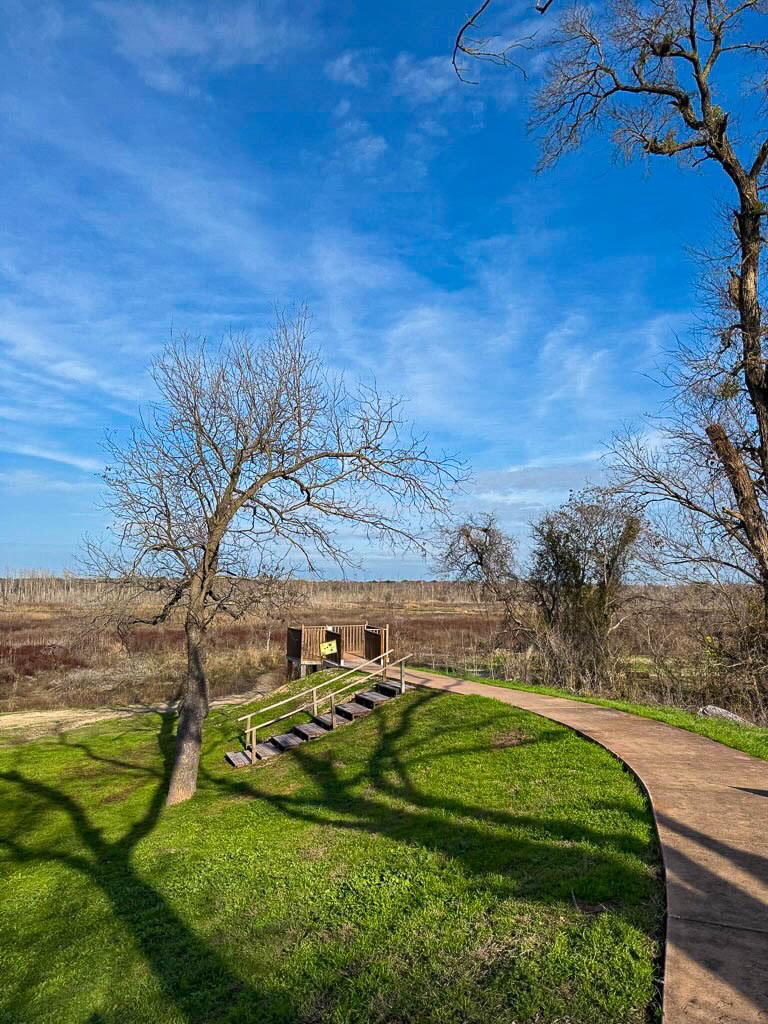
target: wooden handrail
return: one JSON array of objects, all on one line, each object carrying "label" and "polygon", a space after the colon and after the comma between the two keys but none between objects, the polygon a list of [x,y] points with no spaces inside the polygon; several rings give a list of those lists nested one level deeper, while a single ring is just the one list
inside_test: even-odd
[{"label": "wooden handrail", "polygon": [[[385,678],[389,669],[400,664],[400,693],[405,691],[404,674],[404,663],[413,655],[409,654],[390,664],[383,664],[378,672],[363,672],[364,680],[354,679],[344,686],[332,692],[318,695],[317,691],[320,687],[315,687],[263,709],[241,717],[237,721],[249,720],[244,730],[246,751],[250,747],[251,753],[250,757],[251,763],[255,763],[255,733],[264,728],[275,724],[311,708],[313,714],[317,715],[320,704],[330,700],[331,707],[332,729],[336,724],[336,698],[342,693],[357,685],[361,690],[369,685],[372,678],[381,675]],[[297,699],[312,692],[312,700],[292,709],[284,714],[268,721],[253,726],[250,721],[252,717],[288,703],[292,699]],[[319,686],[328,685],[350,675],[360,674],[360,669],[385,657],[392,652],[388,651],[349,670],[341,675],[328,680]]]},{"label": "wooden handrail", "polygon": [[[371,659],[349,669],[345,672],[328,680],[324,683],[319,685],[328,685],[331,683],[338,683],[339,681],[347,676],[357,673],[367,665],[374,664],[392,653],[392,648]],[[410,657],[411,655],[405,656]]]},{"label": "wooden handrail", "polygon": [[[330,685],[332,683],[337,682],[364,667],[367,665],[373,664],[393,652],[390,650],[360,665],[346,671],[339,676],[334,677],[323,682],[275,703],[265,708],[254,711],[238,718],[238,722],[248,720],[246,731],[250,730],[250,719],[256,715],[261,715],[273,710],[288,703],[299,699],[312,693],[313,694],[321,687]],[[264,725],[273,723],[263,723]]]},{"label": "wooden handrail", "polygon": [[[388,665],[383,665],[379,672],[363,673],[369,680],[379,675],[386,677],[386,672],[397,665],[403,663],[413,655],[409,654]],[[349,688],[358,684],[358,679],[353,681],[337,690],[332,694],[326,694],[321,698],[324,700],[331,696],[335,697]],[[331,680],[332,682],[339,680]],[[367,681],[364,685],[368,685]]]}]

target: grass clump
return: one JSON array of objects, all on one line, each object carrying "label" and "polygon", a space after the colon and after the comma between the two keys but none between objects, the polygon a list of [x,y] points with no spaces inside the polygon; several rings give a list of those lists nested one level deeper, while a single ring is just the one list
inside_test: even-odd
[{"label": "grass clump", "polygon": [[222,758],[233,747],[241,708],[213,712],[208,721],[199,795],[187,804],[161,811],[174,742],[172,717],[146,715],[0,751],[0,818],[2,825],[0,940],[4,982],[0,995],[0,1020],[19,1024],[69,1021],[96,1024],[243,1022],[366,1024],[370,1022],[580,1022],[588,1024],[643,1024],[654,1001],[653,973],[663,909],[658,853],[650,813],[633,779],[604,750],[545,720],[486,699],[413,692],[326,738],[253,769],[231,770]]}]

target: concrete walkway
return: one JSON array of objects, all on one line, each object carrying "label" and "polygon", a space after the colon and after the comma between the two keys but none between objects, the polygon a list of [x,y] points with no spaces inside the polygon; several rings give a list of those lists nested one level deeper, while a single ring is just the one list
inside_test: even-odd
[{"label": "concrete walkway", "polygon": [[594,705],[409,670],[405,675],[408,684],[449,692],[487,696],[562,723],[614,753],[640,779],[649,796],[660,837],[666,877],[667,910],[664,985],[664,1024],[768,1024],[768,763],[686,731],[662,723]]}]

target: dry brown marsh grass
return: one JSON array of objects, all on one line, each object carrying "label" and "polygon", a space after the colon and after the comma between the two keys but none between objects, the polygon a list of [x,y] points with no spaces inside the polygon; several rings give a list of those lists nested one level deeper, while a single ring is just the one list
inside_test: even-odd
[{"label": "dry brown marsh grass", "polygon": [[[539,684],[564,685],[552,678],[534,647],[516,651],[490,650],[501,616],[481,603],[470,586],[446,582],[298,582],[294,605],[277,621],[252,616],[236,623],[228,620],[215,623],[210,636],[208,670],[212,696],[223,697],[256,689],[268,690],[282,681],[286,624],[344,622],[388,623],[397,654],[412,654],[414,664]],[[167,701],[177,697],[185,669],[182,623],[172,621],[160,628],[136,628],[121,645],[113,631],[88,628],[103,591],[83,581],[36,578],[0,581],[0,711],[69,708]],[[705,704],[718,704],[759,723],[768,719],[763,666],[739,659],[738,623],[734,623],[733,606],[747,606],[751,595],[733,590],[723,597],[703,587],[635,587],[626,618],[616,633],[615,672],[590,693],[695,710]]]}]

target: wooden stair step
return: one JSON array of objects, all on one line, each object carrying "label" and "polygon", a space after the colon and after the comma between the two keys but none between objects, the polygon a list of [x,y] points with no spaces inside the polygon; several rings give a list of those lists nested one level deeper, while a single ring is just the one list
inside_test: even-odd
[{"label": "wooden stair step", "polygon": [[391,699],[391,696],[383,694],[375,690],[365,692],[356,694],[355,701],[364,705],[372,709],[379,705],[386,703]]},{"label": "wooden stair step", "polygon": [[247,767],[251,762],[248,754],[243,751],[234,751],[232,752],[227,752],[225,756],[226,760],[235,768]]},{"label": "wooden stair step", "polygon": [[[314,715],[310,722],[294,726],[291,732],[272,736],[269,740],[256,744],[253,751],[254,759],[261,760],[269,759],[299,746],[304,742],[319,738],[324,735],[333,728],[332,716],[329,711],[319,715]],[[398,681],[379,680],[373,689],[359,693],[355,697],[336,706],[336,727],[348,724],[355,719],[365,717],[373,710],[401,693],[400,685]],[[225,758],[234,768],[244,767],[252,764],[250,747],[243,751],[226,752]],[[406,691],[412,690],[413,686],[405,686]]]},{"label": "wooden stair step", "polygon": [[271,737],[271,742],[277,745],[283,751],[289,750],[302,744],[304,739],[292,732],[290,733],[282,734]]},{"label": "wooden stair step", "polygon": [[[317,716],[313,716],[312,721],[316,723],[327,731],[332,729],[332,722],[330,712]],[[348,724],[350,720],[339,715],[336,715],[336,726]]]},{"label": "wooden stair step", "polygon": [[327,734],[327,729],[313,721],[295,726],[292,731],[304,740],[309,741]]},{"label": "wooden stair step", "polygon": [[[376,690],[383,694],[391,697],[399,695],[401,691],[399,682],[385,682],[381,681],[376,686]],[[409,691],[413,688],[407,685],[405,687],[405,692]]]},{"label": "wooden stair step", "polygon": [[280,747],[275,744],[271,737],[268,741],[255,744],[254,753],[257,759],[261,760],[268,759],[278,755],[283,752]]},{"label": "wooden stair step", "polygon": [[370,713],[371,709],[353,700],[337,705],[336,709],[338,714],[349,719],[353,719],[364,716]]}]

